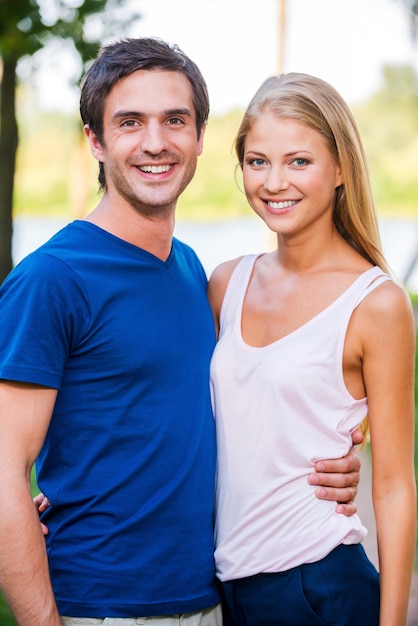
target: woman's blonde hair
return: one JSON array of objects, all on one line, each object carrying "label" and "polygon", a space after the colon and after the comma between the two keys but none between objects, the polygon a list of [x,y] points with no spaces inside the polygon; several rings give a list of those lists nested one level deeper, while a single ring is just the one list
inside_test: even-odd
[{"label": "woman's blonde hair", "polygon": [[[291,118],[318,132],[324,137],[331,153],[339,164],[344,183],[336,189],[333,213],[333,219],[337,230],[345,240],[369,262],[380,267],[385,271],[389,271],[388,265],[383,254],[365,154],[357,125],[348,106],[336,89],[322,79],[303,73],[290,73],[271,76],[264,81],[252,99],[246,110],[235,140],[235,149],[241,168],[243,164],[246,137],[254,122],[267,109],[279,118]],[[368,434],[368,418],[359,426],[364,435]]]},{"label": "woman's blonde hair", "polygon": [[317,77],[302,73],[290,73],[271,76],[266,79],[259,88],[248,106],[241,123],[235,141],[235,151],[242,168],[246,137],[254,122],[264,110],[268,110],[280,118],[291,118],[317,131],[324,137],[331,152],[340,166],[344,183],[336,189],[333,217],[337,230],[348,243],[372,264],[380,266],[383,270],[388,271],[388,265],[383,255],[365,153],[357,126],[349,107],[339,93],[328,83]]}]

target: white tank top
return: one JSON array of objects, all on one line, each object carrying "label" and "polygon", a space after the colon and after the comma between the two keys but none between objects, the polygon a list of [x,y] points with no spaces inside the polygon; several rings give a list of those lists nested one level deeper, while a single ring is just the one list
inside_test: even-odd
[{"label": "white tank top", "polygon": [[248,255],[242,259],[232,274],[222,306],[220,321],[220,337],[211,362],[211,388],[216,421],[218,456],[216,539],[215,557],[218,576],[222,581],[245,577],[264,572],[276,572],[321,559],[338,545],[361,542],[368,533],[358,516],[346,517],[335,512],[336,503],[320,500],[315,495],[315,488],[307,483],[307,478],[317,460],[344,456],[351,447],[351,432],[367,415],[367,398],[356,400],[350,395],[343,381],[342,361],[345,336],[350,317],[367,290],[375,288],[381,281],[372,282],[378,275],[384,280],[390,278],[376,266],[360,275],[337,300],[301,327],[266,347],[252,347],[244,342],[241,332],[241,317],[244,298],[257,255]]}]

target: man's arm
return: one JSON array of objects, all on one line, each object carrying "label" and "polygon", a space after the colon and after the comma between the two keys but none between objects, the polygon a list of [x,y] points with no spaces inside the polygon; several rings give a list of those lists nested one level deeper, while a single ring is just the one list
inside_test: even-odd
[{"label": "man's arm", "polygon": [[361,462],[354,446],[363,443],[363,435],[357,428],[352,434],[353,447],[346,456],[338,459],[320,460],[315,465],[315,472],[308,477],[308,481],[312,486],[317,486],[316,495],[318,498],[337,502],[336,511],[347,516],[353,515],[357,510],[354,501],[358,491],[358,486],[360,478],[360,472]]},{"label": "man's arm", "polygon": [[50,421],[57,393],[56,390],[33,385],[1,381],[0,386],[0,542],[2,548],[0,552],[0,582],[3,592],[19,626],[61,626],[51,586],[44,539],[36,510],[33,505],[30,489],[30,471],[44,440]]}]

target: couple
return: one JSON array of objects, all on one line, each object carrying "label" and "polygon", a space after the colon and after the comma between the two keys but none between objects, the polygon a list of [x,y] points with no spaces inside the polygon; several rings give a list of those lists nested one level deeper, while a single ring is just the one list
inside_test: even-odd
[{"label": "couple", "polygon": [[[350,446],[361,441],[356,427],[369,415],[373,454],[374,500],[378,528],[382,593],[380,625],[405,624],[415,542],[415,500],[413,468],[413,321],[406,293],[388,277],[380,249],[361,146],[348,110],[327,83],[304,75],[275,76],[264,83],[250,104],[237,135],[236,149],[250,206],[278,236],[276,252],[225,263],[210,277],[208,304],[206,275],[192,249],[172,237],[176,202],[194,175],[209,112],[207,89],[198,67],[176,47],[152,38],[126,40],[105,47],[87,73],[81,89],[80,111],[91,152],[99,164],[100,202],[89,216],[66,227],[14,269],[1,288],[0,369],[0,498],[0,584],[20,626],[118,625],[191,626],[302,624],[379,624],[379,577],[359,545],[366,532],[349,501],[355,495],[359,464]],[[45,543],[29,490],[30,469],[37,458],[38,485],[51,501],[42,518],[49,530]],[[225,610],[222,618],[214,566],[213,513],[216,468],[216,568]],[[316,494],[314,484],[325,487]]]}]

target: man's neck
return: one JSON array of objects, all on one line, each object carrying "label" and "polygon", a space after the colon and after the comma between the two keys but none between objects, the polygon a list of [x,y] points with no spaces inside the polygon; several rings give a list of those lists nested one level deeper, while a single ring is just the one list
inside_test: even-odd
[{"label": "man's neck", "polygon": [[154,215],[144,215],[130,207],[122,206],[117,208],[113,207],[105,195],[97,206],[85,219],[121,239],[146,251],[164,261],[168,258],[171,251],[173,234],[175,222],[174,209]]}]

